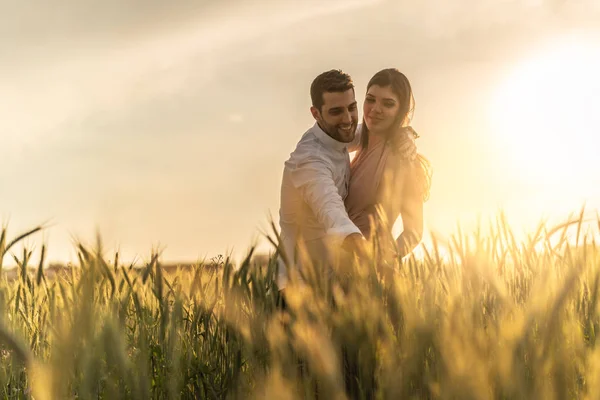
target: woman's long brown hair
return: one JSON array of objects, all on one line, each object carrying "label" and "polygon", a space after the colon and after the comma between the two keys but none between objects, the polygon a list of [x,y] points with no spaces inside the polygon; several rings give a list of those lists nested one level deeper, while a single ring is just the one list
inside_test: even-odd
[{"label": "woman's long brown hair", "polygon": [[[390,87],[392,91],[398,98],[400,106],[395,124],[397,128],[408,125],[414,112],[414,98],[411,86],[407,77],[395,68],[390,68],[379,71],[375,74],[368,83],[367,88],[367,92],[374,84],[383,87]],[[368,147],[369,135],[369,131],[363,117],[361,143],[361,149],[365,149]]]}]

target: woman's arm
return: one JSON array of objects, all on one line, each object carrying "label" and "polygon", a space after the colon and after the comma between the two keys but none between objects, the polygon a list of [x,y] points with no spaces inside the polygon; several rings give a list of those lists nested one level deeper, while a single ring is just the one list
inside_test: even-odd
[{"label": "woman's arm", "polygon": [[405,180],[402,190],[400,212],[403,224],[403,231],[396,240],[399,256],[404,257],[414,250],[421,240],[423,236],[423,213],[424,195],[423,190],[424,188],[422,180],[424,179],[422,166],[419,160],[415,160],[407,174]]},{"label": "woman's arm", "polygon": [[421,196],[406,196],[401,207],[401,216],[403,224],[403,231],[396,240],[399,256],[404,257],[414,250],[421,240],[423,235],[423,202]]}]

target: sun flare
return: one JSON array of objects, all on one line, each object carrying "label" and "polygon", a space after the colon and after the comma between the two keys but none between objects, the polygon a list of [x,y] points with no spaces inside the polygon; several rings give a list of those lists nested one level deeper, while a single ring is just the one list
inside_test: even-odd
[{"label": "sun flare", "polygon": [[600,165],[597,159],[597,145],[600,123],[600,41],[593,42],[574,38],[553,41],[549,46],[514,66],[500,85],[491,104],[490,113],[497,148],[504,153],[514,172],[528,183],[533,184],[550,185],[588,181],[592,174],[596,175]]}]

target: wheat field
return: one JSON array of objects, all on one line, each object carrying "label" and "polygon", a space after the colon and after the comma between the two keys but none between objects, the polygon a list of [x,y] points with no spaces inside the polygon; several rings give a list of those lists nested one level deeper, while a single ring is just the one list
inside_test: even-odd
[{"label": "wheat field", "polygon": [[[274,256],[263,262],[255,261],[252,250],[239,266],[224,258],[180,269],[164,268],[158,254],[152,254],[145,268],[122,265],[115,254],[108,260],[99,241],[95,248],[78,247],[79,264],[51,277],[44,264],[44,246],[38,265],[31,265],[32,251],[14,252],[18,243],[43,229],[39,227],[10,239],[6,226],[0,233],[0,260],[11,257],[18,265],[14,279],[3,278],[0,287],[0,394],[2,399],[229,399],[252,398],[258,399],[349,398],[344,389],[343,349],[355,355],[355,398],[365,398],[370,393],[379,399],[592,399],[600,397],[600,347],[595,346],[600,321],[597,307],[600,275],[600,257],[596,241],[583,232],[583,214],[555,227],[542,225],[524,241],[518,241],[502,215],[489,230],[457,233],[446,241],[433,236],[433,246],[423,249],[424,256],[405,259],[393,275],[381,276],[378,259],[348,261],[334,279],[325,280],[316,269],[305,275],[304,285],[287,288],[288,312],[277,308],[278,292],[274,279],[277,267]],[[270,239],[277,244],[276,231]]]}]

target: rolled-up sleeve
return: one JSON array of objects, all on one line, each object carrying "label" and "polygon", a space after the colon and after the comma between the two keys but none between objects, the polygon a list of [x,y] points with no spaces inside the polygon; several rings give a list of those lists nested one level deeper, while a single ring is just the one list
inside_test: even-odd
[{"label": "rolled-up sleeve", "polygon": [[333,173],[330,165],[325,161],[316,157],[309,157],[297,163],[291,173],[291,178],[293,185],[297,188],[303,199],[310,207],[319,222],[325,229],[328,235],[340,238],[344,238],[353,233],[362,233],[350,219],[345,209],[344,203],[339,193],[332,177]]}]

